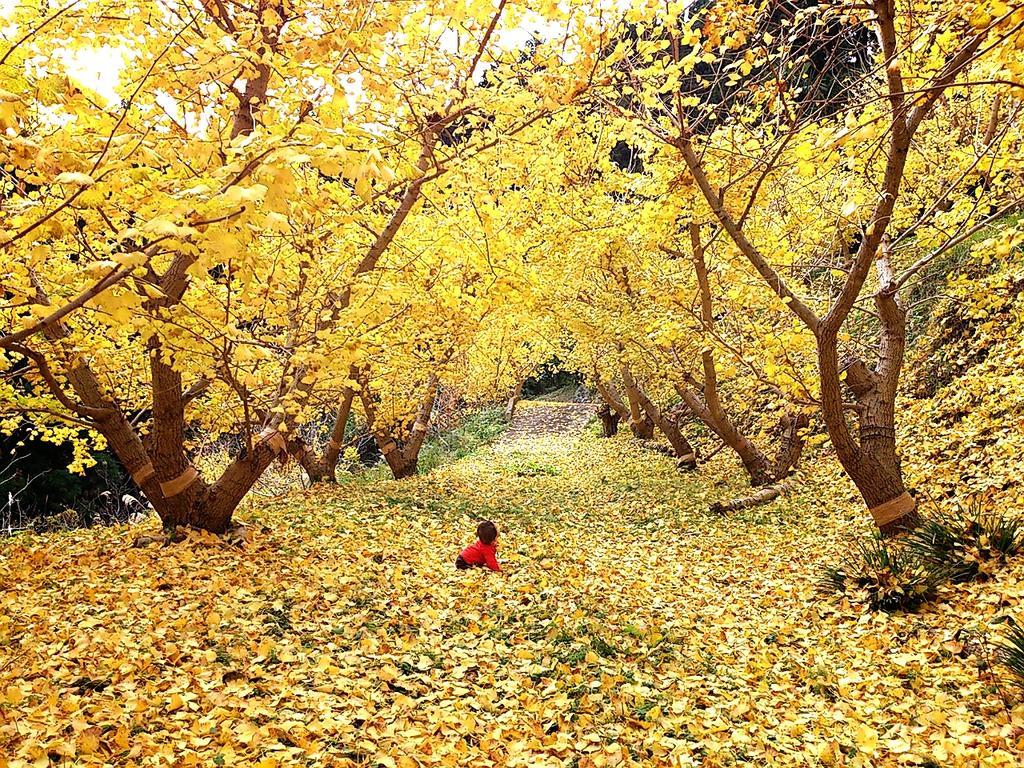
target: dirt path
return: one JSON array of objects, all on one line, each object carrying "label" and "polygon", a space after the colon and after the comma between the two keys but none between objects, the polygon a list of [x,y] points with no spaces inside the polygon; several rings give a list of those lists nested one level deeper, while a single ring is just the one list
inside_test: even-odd
[{"label": "dirt path", "polygon": [[518,406],[510,426],[498,442],[499,445],[529,440],[536,437],[569,434],[581,431],[591,419],[595,417],[595,408],[593,403],[585,403],[538,401],[524,401]]}]

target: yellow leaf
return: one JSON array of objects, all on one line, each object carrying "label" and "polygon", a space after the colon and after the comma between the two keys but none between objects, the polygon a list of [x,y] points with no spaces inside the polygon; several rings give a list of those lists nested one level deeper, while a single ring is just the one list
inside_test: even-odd
[{"label": "yellow leaf", "polygon": [[372,202],[372,188],[368,179],[364,176],[357,179],[354,186],[355,192],[367,203]]},{"label": "yellow leaf", "polygon": [[98,729],[94,728],[90,728],[79,735],[78,740],[78,748],[80,753],[87,755],[94,754],[99,751],[100,744],[99,733]]},{"label": "yellow leaf", "polygon": [[839,756],[838,744],[834,740],[820,743],[815,749],[816,756],[825,766],[831,766],[837,763]]},{"label": "yellow leaf", "polygon": [[876,730],[868,724],[860,724],[854,730],[854,740],[858,748],[861,751],[869,754],[874,752],[878,745],[879,736]]},{"label": "yellow leaf", "polygon": [[911,751],[911,744],[903,739],[891,739],[886,742],[887,749],[896,755]]},{"label": "yellow leaf", "polygon": [[54,184],[62,184],[74,186],[88,187],[95,183],[92,177],[85,173],[73,172],[63,172],[54,179]]}]

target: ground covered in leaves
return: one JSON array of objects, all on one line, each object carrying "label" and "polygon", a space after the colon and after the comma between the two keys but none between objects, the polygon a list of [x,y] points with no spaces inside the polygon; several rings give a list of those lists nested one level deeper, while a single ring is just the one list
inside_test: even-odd
[{"label": "ground covered in leaves", "polygon": [[[0,765],[91,765],[426,766],[1019,765],[1024,747],[1024,709],[985,667],[994,617],[1024,613],[1024,566],[1013,564],[987,583],[943,588],[938,601],[913,614],[879,614],[817,592],[816,580],[868,528],[848,488],[828,472],[770,507],[726,519],[707,514],[707,503],[739,489],[736,469],[722,457],[693,475],[678,475],[670,459],[636,448],[626,436],[602,441],[591,433],[512,439],[414,479],[318,489],[244,510],[255,539],[245,550],[200,535],[169,547],[131,548],[140,526],[16,538],[0,543]],[[455,571],[453,560],[483,516],[499,523],[499,554],[509,575]]]}]

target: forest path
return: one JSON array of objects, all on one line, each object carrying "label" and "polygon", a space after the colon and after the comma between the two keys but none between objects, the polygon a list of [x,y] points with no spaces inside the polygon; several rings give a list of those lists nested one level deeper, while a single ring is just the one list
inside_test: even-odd
[{"label": "forest path", "polygon": [[593,403],[560,402],[536,400],[519,402],[510,426],[497,442],[497,446],[506,446],[514,443],[518,444],[540,437],[567,435],[581,432],[595,415],[595,407]]}]

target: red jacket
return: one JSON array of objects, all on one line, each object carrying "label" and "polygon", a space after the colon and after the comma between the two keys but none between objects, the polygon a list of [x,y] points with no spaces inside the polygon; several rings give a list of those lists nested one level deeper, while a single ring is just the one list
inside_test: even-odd
[{"label": "red jacket", "polygon": [[496,556],[497,545],[494,543],[488,545],[478,540],[474,544],[464,549],[460,554],[464,561],[472,566],[482,566],[484,565],[493,571],[502,571],[497,561]]}]

